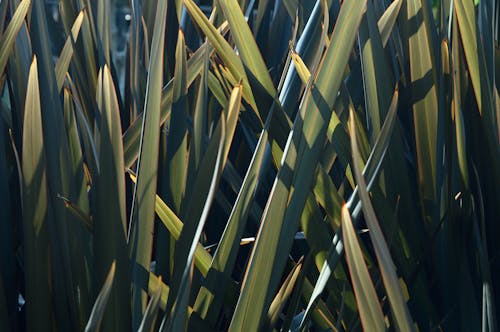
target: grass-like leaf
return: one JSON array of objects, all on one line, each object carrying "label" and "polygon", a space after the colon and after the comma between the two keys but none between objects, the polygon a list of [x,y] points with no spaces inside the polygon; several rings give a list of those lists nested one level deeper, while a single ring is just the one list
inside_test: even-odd
[{"label": "grass-like leaf", "polygon": [[353,226],[347,206],[345,204],[342,209],[342,220],[343,240],[345,244],[346,258],[350,273],[351,280],[353,287],[363,328],[368,331],[385,331],[386,329],[384,318],[378,298],[361,250],[358,238]]},{"label": "grass-like leaf", "polygon": [[419,184],[424,212],[426,216],[433,217],[433,209],[436,203],[436,195],[437,181],[436,177],[437,167],[437,111],[438,107],[437,86],[435,79],[435,69],[433,65],[433,57],[430,33],[423,14],[424,9],[420,0],[412,0],[407,3],[408,26],[412,33],[409,37],[410,74],[412,87],[414,92],[413,101],[413,115],[415,131]]},{"label": "grass-like leaf", "polygon": [[113,262],[110,268],[104,283],[94,305],[91,315],[85,328],[85,332],[94,332],[100,331],[101,324],[105,313],[107,304],[112,290],[115,277],[116,267],[115,262]]},{"label": "grass-like leaf", "polygon": [[84,15],[84,11],[81,11],[77,17],[71,29],[71,34],[68,36],[57,62],[55,68],[56,73],[57,85],[58,89],[61,90],[64,82],[65,77],[71,61],[72,56],[74,52],[74,43],[76,42],[79,35],[80,29],[83,23]]},{"label": "grass-like leaf", "polygon": [[[132,245],[132,258],[137,266],[134,270],[133,278],[137,283],[140,276],[140,268],[149,271],[150,260],[153,243],[152,239],[158,163],[159,129],[163,74],[163,64],[165,25],[167,6],[167,1],[158,1],[157,6],[155,24],[149,66],[149,72],[146,96],[142,134],[139,154],[137,178],[134,193],[134,205],[131,217],[133,230],[131,241]],[[133,291],[133,328],[138,328],[142,319],[143,314],[146,308],[146,294],[136,285]]]},{"label": "grass-like leaf", "polygon": [[23,217],[24,221],[23,226],[24,232],[26,272],[25,276],[28,324],[26,328],[49,332],[51,325],[50,298],[51,300],[50,283],[49,254],[48,221],[47,222],[48,205],[45,154],[42,125],[37,58],[34,57],[30,70],[24,116],[22,165],[23,179]]},{"label": "grass-like leaf", "polygon": [[3,75],[11,50],[14,44],[15,40],[17,34],[21,28],[25,18],[31,6],[31,0],[23,0],[19,5],[16,10],[10,22],[2,36],[0,40],[0,72]]},{"label": "grass-like leaf", "polygon": [[109,315],[104,316],[104,328],[126,330],[130,327],[129,287],[130,283],[129,261],[127,249],[127,233],[125,199],[125,176],[123,162],[123,148],[121,144],[121,130],[120,111],[111,74],[106,64],[99,74],[98,79],[97,102],[101,116],[99,153],[100,171],[96,184],[97,210],[93,221],[94,251],[101,253],[95,260],[96,282],[103,283],[106,277],[106,270],[112,262],[120,276],[116,281],[109,300]]},{"label": "grass-like leaf", "polygon": [[[399,330],[408,332],[413,331],[412,320],[402,292],[399,283],[389,249],[379,224],[372,204],[370,199],[365,180],[362,173],[361,158],[358,149],[356,130],[354,124],[353,113],[351,109],[350,133],[353,156],[353,166],[364,216],[369,230],[369,234],[373,244],[379,265],[382,277],[388,296],[391,307]],[[348,255],[348,248],[346,243],[346,255]]]}]

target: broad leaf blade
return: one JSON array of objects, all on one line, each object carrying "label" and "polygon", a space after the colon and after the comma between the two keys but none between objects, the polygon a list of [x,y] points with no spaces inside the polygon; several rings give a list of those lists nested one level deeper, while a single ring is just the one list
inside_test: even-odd
[{"label": "broad leaf blade", "polygon": [[123,160],[123,148],[121,142],[121,128],[120,111],[111,74],[106,64],[98,75],[97,96],[97,103],[101,116],[99,153],[100,171],[96,185],[97,209],[93,223],[94,245],[94,252],[99,254],[95,256],[95,264],[96,282],[101,285],[106,278],[108,266],[112,263],[120,277],[115,282],[109,302],[109,310],[104,317],[103,328],[107,329],[124,331],[130,329],[130,298],[129,294],[130,282],[129,262],[127,248],[127,234],[125,196],[125,178]]},{"label": "broad leaf blade", "polygon": [[37,59],[35,56],[30,69],[26,98],[24,117],[22,165],[23,179],[23,219],[24,241],[24,260],[27,309],[27,328],[47,331],[51,330],[51,306],[48,223],[47,217],[48,204],[44,141],[43,137]]},{"label": "broad leaf blade", "polygon": [[[159,130],[161,107],[161,98],[163,74],[163,65],[165,26],[167,7],[167,0],[162,0],[157,3],[156,17],[149,66],[149,71],[142,133],[138,165],[137,180],[134,193],[133,211],[131,215],[134,231],[132,242],[132,258],[137,266],[134,270],[133,277],[135,283],[140,277],[140,268],[149,271],[151,255],[153,244],[153,228],[158,162]],[[146,294],[135,284],[133,291],[133,328],[137,329],[141,322],[143,313],[146,308]]]},{"label": "broad leaf blade", "polygon": [[438,107],[437,88],[434,71],[432,45],[430,45],[430,33],[425,22],[421,0],[412,0],[407,2],[408,18],[408,25],[413,34],[409,36],[410,72],[413,95],[413,115],[416,144],[419,184],[424,213],[427,218],[433,218],[436,196],[437,182],[436,178],[437,166],[437,113]]}]

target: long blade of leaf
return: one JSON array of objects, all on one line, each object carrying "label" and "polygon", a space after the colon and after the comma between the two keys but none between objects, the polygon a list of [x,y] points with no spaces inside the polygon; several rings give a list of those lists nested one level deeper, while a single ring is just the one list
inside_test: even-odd
[{"label": "long blade of leaf", "polygon": [[301,261],[295,265],[285,280],[280,289],[273,300],[270,306],[267,316],[268,326],[272,328],[276,323],[278,319],[279,315],[283,309],[288,299],[291,295],[300,272],[302,267],[302,261]]},{"label": "long blade of leaf", "polygon": [[114,280],[116,265],[114,261],[111,266],[105,281],[99,294],[94,305],[91,315],[85,328],[85,332],[96,332],[100,330],[100,326],[102,321],[111,292]]},{"label": "long blade of leaf", "polygon": [[[205,204],[190,245],[185,265],[183,269],[182,276],[177,296],[170,315],[168,322],[163,321],[161,331],[180,331],[186,329],[189,296],[192,278],[193,261],[196,249],[198,244],[214,198],[221,170],[222,170],[225,136],[225,127],[223,119],[218,127],[218,133],[214,136],[219,138],[219,144],[215,163],[210,184],[209,190]],[[180,250],[184,249],[181,245]]]},{"label": "long blade of leaf", "polygon": [[256,114],[260,119],[260,115],[257,111],[256,103],[253,95],[242,63],[240,59],[229,44],[224,38],[210,22],[196,4],[191,0],[184,0],[184,5],[197,25],[201,28],[212,45],[232,74],[237,81],[242,80],[243,88],[243,95],[248,102],[256,112]]},{"label": "long blade of leaf", "polygon": [[79,35],[80,29],[84,20],[84,10],[82,10],[77,17],[75,21],[71,30],[71,34],[68,36],[57,62],[55,68],[56,75],[57,85],[59,91],[61,90],[64,82],[64,79],[69,67],[74,50],[73,46],[77,39]]},{"label": "long blade of leaf", "polygon": [[[297,118],[285,149],[281,168],[274,183],[270,198],[267,203],[262,222],[243,283],[241,294],[230,327],[230,331],[255,330],[259,328],[263,314],[279,281],[300,220],[300,216],[308,195],[309,190],[297,190],[289,197],[289,188],[310,188],[317,164],[324,142],[332,108],[336,98],[355,38],[353,31],[357,31],[365,8],[366,0],[343,2],[329,46],[319,68],[315,86],[308,94]],[[276,234],[280,234],[280,240],[276,242]],[[256,285],[260,286],[257,290]]]},{"label": "long blade of leaf", "polygon": [[17,34],[21,28],[25,18],[27,14],[31,4],[31,0],[23,0],[19,5],[13,15],[10,22],[0,40],[0,74],[3,74],[12,48],[14,44]]},{"label": "long blade of leaf", "polygon": [[[363,171],[364,176],[370,179],[368,182],[368,189],[372,185],[383,160],[389,143],[397,113],[398,95],[397,90],[394,94],[388,114],[383,126],[379,137],[377,140]],[[344,245],[341,239],[341,234],[338,230],[332,240],[331,246],[329,250],[327,258],[324,263],[305,312],[301,325],[302,327],[307,321],[310,313],[319,297],[324,290],[329,279],[339,261],[344,249]],[[357,192],[358,188],[356,187],[349,200],[346,204],[349,210],[353,211],[356,216],[360,214],[356,212],[360,209],[360,204]]]},{"label": "long blade of leaf", "polygon": [[240,56],[243,62],[271,96],[275,96],[276,92],[273,83],[269,74],[265,63],[252,33],[246,21],[243,13],[237,0],[220,0],[219,3],[225,16],[226,16]]},{"label": "long blade of leaf", "polygon": [[482,95],[481,88],[482,90],[481,82],[478,51],[476,24],[476,12],[473,4],[471,1],[463,0],[454,0],[454,6],[457,18],[464,51],[467,62],[476,99],[480,112],[482,112]]},{"label": "long blade of leaf", "polygon": [[[131,218],[135,232],[131,240],[132,246],[132,258],[137,266],[134,270],[133,279],[140,278],[140,268],[149,271],[153,239],[153,228],[158,162],[159,130],[163,73],[164,38],[165,34],[165,25],[167,9],[167,0],[161,0],[157,4],[155,23],[149,66],[149,72],[146,96],[142,134],[140,148],[140,157],[138,163],[138,176],[134,192],[133,212],[131,214]],[[146,293],[136,285],[133,290],[133,328],[137,330],[142,320],[142,315],[146,308]]]},{"label": "long blade of leaf", "polygon": [[[175,240],[179,239],[183,226],[183,222],[179,218],[172,209],[170,209],[166,203],[162,200],[160,196],[156,195],[155,206],[155,211],[163,225],[164,225]],[[207,275],[212,259],[211,255],[205,250],[201,244],[199,244],[195,254],[195,265],[203,276]],[[136,177],[132,173],[128,175],[135,184],[136,181]]]},{"label": "long blade of leaf", "polygon": [[[354,171],[365,220],[369,230],[369,234],[373,244],[379,265],[382,278],[397,325],[400,331],[404,331],[408,332],[413,331],[412,323],[412,319],[405,301],[394,266],[390,252],[379,224],[372,204],[370,199],[365,180],[362,174],[361,157],[359,154],[356,131],[353,120],[353,112],[351,109],[351,114],[350,129]],[[346,256],[348,249],[346,243]]]},{"label": "long blade of leaf", "polygon": [[[213,261],[211,263],[211,269],[224,273],[229,277],[234,267],[236,261],[239,245],[238,241],[242,236],[255,193],[263,163],[264,155],[268,141],[268,134],[267,129],[264,129],[257,145],[241,188],[239,192],[227,223],[221,240],[214,255]],[[218,278],[214,278],[219,274],[209,272],[205,284],[200,291],[194,306],[194,310],[200,313],[201,317],[214,321],[222,305],[222,296],[226,286],[218,282]]]},{"label": "long blade of leaf", "polygon": [[414,93],[413,100],[413,114],[416,144],[419,184],[424,213],[428,217],[432,218],[434,212],[433,208],[436,203],[437,141],[437,123],[438,119],[436,110],[438,110],[437,88],[434,71],[432,46],[430,42],[430,32],[425,21],[425,15],[422,14],[424,9],[421,0],[412,0],[407,2],[408,24],[413,34],[409,36],[410,70],[411,81]]},{"label": "long blade of leaf", "polygon": [[378,298],[361,250],[358,238],[353,226],[347,206],[345,204],[342,209],[342,226],[343,240],[345,244],[346,258],[350,273],[350,277],[356,298],[357,305],[363,328],[367,331],[385,331],[386,329],[384,318]]},{"label": "long blade of leaf", "polygon": [[403,2],[403,0],[397,0],[393,2],[390,5],[383,14],[378,21],[378,27],[384,47],[386,46],[397,19],[400,10]]},{"label": "long blade of leaf", "polygon": [[48,202],[44,143],[42,125],[37,59],[34,57],[30,70],[26,95],[26,100],[24,116],[22,164],[23,180],[23,219],[24,241],[24,260],[27,309],[27,329],[51,330],[51,315],[50,311],[51,305],[49,258],[49,244],[47,219]]},{"label": "long blade of leaf", "polygon": [[115,282],[109,302],[109,308],[103,320],[103,328],[107,330],[119,330],[124,331],[130,328],[130,298],[129,294],[130,284],[130,268],[127,247],[127,234],[125,196],[125,178],[123,160],[123,148],[121,142],[121,123],[119,106],[111,74],[106,64],[99,73],[97,88],[97,104],[101,114],[99,159],[100,163],[100,172],[95,184],[96,196],[97,200],[95,217],[93,221],[94,252],[99,253],[94,260],[96,279],[98,284],[103,283],[107,274],[107,267],[113,263],[120,277]]},{"label": "long blade of leaf", "polygon": [[187,114],[188,110],[187,91],[187,78],[186,49],[184,39],[184,35],[180,29],[179,31],[176,49],[176,61],[173,85],[173,99],[171,119],[169,125],[170,130],[167,139],[167,153],[166,157],[168,180],[168,196],[172,203],[172,206],[177,213],[180,214],[186,187],[188,164]]},{"label": "long blade of leaf", "polygon": [[154,293],[149,302],[142,321],[138,331],[141,332],[153,332],[154,330],[157,317],[160,306],[160,302],[162,291],[162,287],[161,278],[157,281],[159,282],[158,286]]},{"label": "long blade of leaf", "polygon": [[[138,152],[141,140],[141,135],[144,118],[144,113],[141,113],[136,120],[132,123],[123,136],[124,153],[125,167],[131,167],[138,157]],[[158,125],[159,126],[164,123],[170,114],[173,97],[173,78],[163,87],[162,91],[160,111],[160,121]],[[187,73],[187,85],[190,86],[201,71],[204,61],[204,52],[203,48],[199,48],[190,58],[187,63],[188,68]]]}]

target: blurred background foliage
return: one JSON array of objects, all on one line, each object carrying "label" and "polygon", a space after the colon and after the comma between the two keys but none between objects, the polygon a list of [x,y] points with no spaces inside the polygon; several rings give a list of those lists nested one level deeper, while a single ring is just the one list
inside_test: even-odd
[{"label": "blurred background foliage", "polygon": [[0,331],[290,331],[439,331],[497,331],[499,312],[500,248],[496,242],[500,236],[500,193],[499,2],[495,0],[317,0],[116,1],[98,0],[2,0],[0,12]]}]

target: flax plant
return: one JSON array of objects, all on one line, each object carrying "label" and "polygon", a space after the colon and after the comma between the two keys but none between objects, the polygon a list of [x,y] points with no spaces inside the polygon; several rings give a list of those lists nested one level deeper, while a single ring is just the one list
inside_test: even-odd
[{"label": "flax plant", "polygon": [[57,8],[39,0],[2,0],[0,8],[0,331],[354,331],[498,331],[500,291],[499,227],[500,206],[500,59],[499,36],[500,3],[496,0],[259,0],[133,0],[122,2],[130,21],[124,32],[113,29],[115,17],[126,23],[114,0],[59,0]]}]

